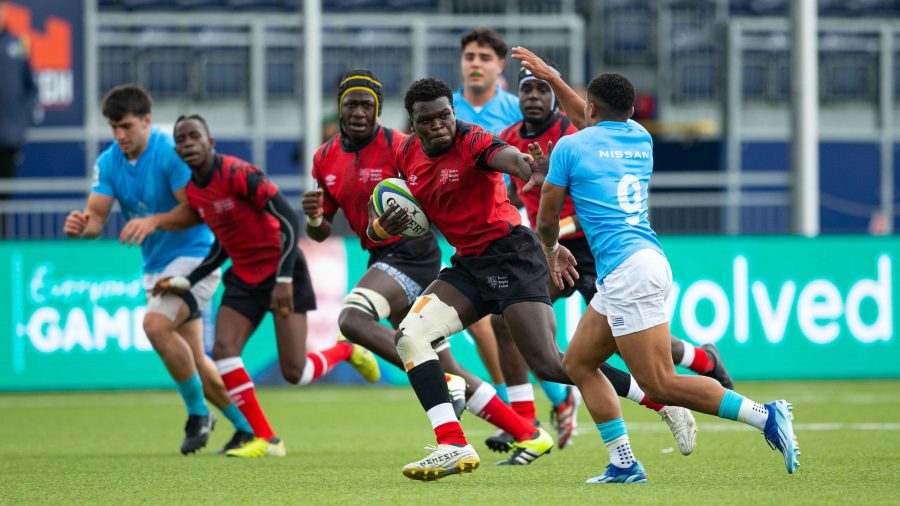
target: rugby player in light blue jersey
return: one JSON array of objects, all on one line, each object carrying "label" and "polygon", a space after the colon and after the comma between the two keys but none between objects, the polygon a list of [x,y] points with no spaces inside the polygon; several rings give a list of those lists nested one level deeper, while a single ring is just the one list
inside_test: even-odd
[{"label": "rugby player in light blue jersey", "polygon": [[617,351],[651,400],[746,423],[762,431],[767,442],[782,453],[787,471],[792,474],[798,466],[799,449],[792,427],[792,405],[782,399],[764,405],[745,398],[708,377],[676,374],[671,357],[669,322],[663,305],[673,283],[669,264],[647,218],[647,190],[653,167],[652,138],[642,126],[629,119],[633,114],[635,94],[631,82],[619,73],[606,73],[590,81],[583,113],[588,128],[560,139],[551,155],[549,173],[543,186],[538,217],[538,232],[547,258],[552,281],[561,289],[578,278],[572,253],[558,243],[560,214],[566,195],[570,196],[597,263],[597,292],[580,321],[563,360],[568,373],[578,387],[608,449],[611,461],[602,475],[589,479],[587,483],[646,483],[647,475],[633,454],[614,389],[597,368]]},{"label": "rugby player in light blue jersey", "polygon": [[[147,310],[143,323],[145,333],[175,382],[185,403],[188,415],[181,452],[186,455],[205,447],[217,419],[204,400],[204,387],[209,398],[232,422],[236,431],[224,450],[240,447],[253,439],[253,433],[246,419],[231,401],[213,362],[204,352],[199,309],[208,304],[218,287],[219,275],[218,269],[182,296],[168,295],[154,297],[149,294],[158,279],[187,275],[205,258],[213,242],[212,232],[204,224],[182,232],[160,232],[147,237],[136,237],[133,242],[140,243],[143,257],[143,284],[148,296]],[[116,141],[99,156],[94,169],[94,178],[85,211],[71,211],[66,220],[63,231],[72,238],[96,238],[101,234],[116,200],[127,219],[168,211],[186,200],[184,188],[191,177],[191,171],[176,154],[170,136],[151,126],[151,96],[137,85],[122,85],[112,89],[103,100],[102,111],[110,126]]]}]

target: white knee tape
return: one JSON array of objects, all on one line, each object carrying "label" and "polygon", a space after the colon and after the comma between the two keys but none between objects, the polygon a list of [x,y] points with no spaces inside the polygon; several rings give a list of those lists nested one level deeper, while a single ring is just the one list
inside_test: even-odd
[{"label": "white knee tape", "polygon": [[355,287],[343,300],[342,310],[348,308],[355,308],[363,311],[380,321],[390,315],[390,305],[387,299],[382,295],[376,291],[367,288]]},{"label": "white knee tape", "polygon": [[434,293],[417,297],[411,310],[399,325],[401,336],[397,343],[398,352],[405,365],[406,371],[426,361],[438,359],[433,346],[437,343],[439,348],[448,337],[462,330],[463,326],[455,309],[442,301]]}]

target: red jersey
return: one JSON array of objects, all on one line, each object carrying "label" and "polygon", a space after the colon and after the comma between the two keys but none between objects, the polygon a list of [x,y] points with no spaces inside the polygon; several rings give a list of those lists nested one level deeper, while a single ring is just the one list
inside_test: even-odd
[{"label": "red jersey", "polygon": [[339,208],[343,210],[351,228],[360,239],[362,248],[366,250],[372,247],[388,245],[401,240],[402,235],[377,243],[368,238],[366,234],[368,223],[368,202],[375,186],[382,180],[398,176],[395,155],[398,146],[402,145],[407,136],[399,131],[379,126],[372,138],[361,146],[351,146],[346,137],[341,133],[336,135],[318,149],[314,156],[312,175],[324,195],[323,212],[327,215],[334,215]]},{"label": "red jersey", "polygon": [[521,225],[521,219],[516,209],[509,202],[501,173],[492,171],[488,165],[494,154],[508,146],[500,138],[473,124],[457,121],[457,130],[453,145],[447,152],[432,158],[425,153],[417,136],[411,136],[403,143],[397,155],[398,167],[412,193],[433,225],[438,228],[460,256],[479,256],[493,241],[509,234],[512,226]]},{"label": "red jersey", "polygon": [[[540,143],[542,149],[546,150],[549,141],[555,145],[561,137],[579,131],[568,118],[556,112],[542,130],[532,133],[525,133],[523,120],[508,127],[500,133],[500,137],[507,143],[515,147],[524,153],[528,153],[528,144],[536,142]],[[536,227],[541,191],[539,186],[534,187],[527,193],[522,190],[526,183],[517,178],[511,178],[516,186],[517,192],[524,205],[532,227]],[[573,200],[567,195],[559,218],[564,218],[575,214]],[[581,229],[560,239],[568,239],[584,237],[584,233]]]},{"label": "red jersey", "polygon": [[213,168],[204,181],[191,180],[185,189],[189,205],[196,210],[212,231],[232,262],[232,271],[242,281],[250,285],[257,285],[275,274],[279,264],[281,253],[281,230],[279,221],[264,210],[269,200],[277,194],[278,188],[257,168],[242,160],[226,155],[217,155]]}]

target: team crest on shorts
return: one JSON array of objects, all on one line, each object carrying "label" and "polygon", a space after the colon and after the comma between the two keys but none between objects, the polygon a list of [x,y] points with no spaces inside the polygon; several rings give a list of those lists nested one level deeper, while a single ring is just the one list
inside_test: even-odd
[{"label": "team crest on shorts", "polygon": [[488,286],[493,289],[500,289],[509,287],[509,281],[507,276],[489,275],[486,279]]}]

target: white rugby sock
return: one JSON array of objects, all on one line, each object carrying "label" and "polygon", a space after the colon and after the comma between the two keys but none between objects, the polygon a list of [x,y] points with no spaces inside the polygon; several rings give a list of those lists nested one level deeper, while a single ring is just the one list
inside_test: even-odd
[{"label": "white rugby sock", "polygon": [[628,435],[626,434],[606,444],[609,451],[610,461],[613,465],[619,468],[629,468],[636,460],[630,445],[630,441]]},{"label": "white rugby sock", "polygon": [[763,404],[744,398],[741,403],[737,418],[738,421],[745,423],[754,427],[761,431],[765,430],[765,425],[768,418],[768,410]]},{"label": "white rugby sock", "polygon": [[678,365],[688,368],[691,366],[695,357],[695,347],[691,344],[684,340],[682,342],[684,349],[683,357],[682,358]]}]

